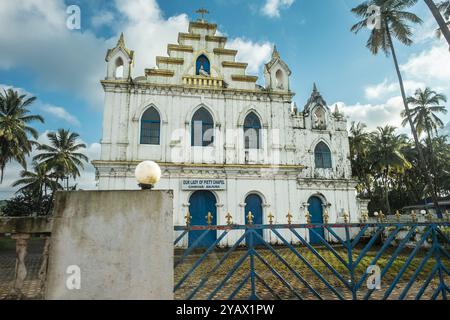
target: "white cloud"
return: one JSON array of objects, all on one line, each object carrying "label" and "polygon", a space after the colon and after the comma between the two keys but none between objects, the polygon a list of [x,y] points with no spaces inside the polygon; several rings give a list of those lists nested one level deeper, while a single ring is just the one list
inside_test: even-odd
[{"label": "white cloud", "polygon": [[[106,66],[103,62],[107,49],[113,47],[117,41],[120,32],[124,32],[127,46],[135,52],[135,61],[132,75],[136,77],[144,74],[144,69],[155,66],[155,55],[166,55],[167,43],[176,43],[178,32],[186,32],[189,21],[187,14],[181,14],[166,18],[155,0],[115,0],[114,4],[117,14],[107,11],[93,17],[91,22],[94,27],[109,26],[116,34],[109,39],[104,39],[83,28],[83,19],[81,31],[73,31],[66,28],[66,6],[63,0],[30,0],[26,1],[0,1],[0,42],[6,44],[0,51],[0,69],[24,68],[29,70],[43,89],[69,93],[83,99],[100,110],[103,104],[103,92],[99,82],[106,75]],[[269,56],[271,46],[266,42],[262,43],[236,38],[229,43],[240,50],[238,59],[249,63],[249,72],[258,73],[262,65]],[[269,13],[271,9],[275,15],[281,7],[288,7],[294,0],[283,0],[266,4]]]},{"label": "white cloud", "polygon": [[[429,87],[438,92],[450,97],[450,55],[447,44],[439,39],[433,38],[425,49],[419,53],[411,55],[400,67],[403,74],[405,89],[408,96],[413,95],[416,89],[421,88]],[[388,124],[400,127],[401,123],[400,112],[404,109],[400,93],[399,84],[395,78],[391,81],[384,79],[381,83],[364,87],[365,96],[369,103],[362,104],[360,103],[354,104],[350,104],[340,103],[343,112],[349,117],[351,121],[361,121],[366,123],[372,129],[378,126]],[[450,121],[450,114],[440,116],[444,123]],[[409,127],[400,129],[404,132],[409,134]]]},{"label": "white cloud", "polygon": [[[365,97],[369,100],[375,100],[386,99],[390,95],[399,93],[400,89],[398,82],[389,82],[386,78],[383,82],[375,85],[370,85],[365,87]],[[423,89],[426,85],[422,82],[408,80],[404,81],[404,85],[407,95],[410,95],[414,93],[416,89],[421,88]]]},{"label": "white cloud", "polygon": [[403,103],[400,96],[396,96],[389,99],[384,103],[378,104],[362,104],[358,103],[354,105],[347,105],[342,102],[337,102],[340,112],[343,112],[346,117],[349,118],[349,124],[352,121],[365,123],[370,131],[380,126],[384,126],[387,124],[400,128],[402,120],[400,114],[403,109]]},{"label": "white cloud", "polygon": [[114,15],[112,12],[108,11],[102,11],[97,15],[93,16],[91,21],[92,25],[96,28],[99,28],[106,25],[106,26],[111,24],[114,20]]},{"label": "white cloud", "polygon": [[96,106],[101,106],[103,96],[99,81],[105,72],[105,66],[98,62],[103,60],[107,49],[109,45],[102,39],[85,30],[75,31],[66,28],[66,6],[62,0],[29,0],[25,1],[0,1],[0,42],[5,44],[0,51],[0,69],[9,69],[17,67],[25,68],[35,75],[38,82],[44,89],[69,92],[87,101]]},{"label": "white cloud", "polygon": [[422,81],[433,82],[439,81],[446,85],[450,84],[450,54],[447,43],[437,40],[431,47],[430,49],[425,50],[418,54],[411,56],[405,64],[401,65],[401,69],[408,78],[421,79]]},{"label": "white cloud", "polygon": [[[55,106],[47,103],[41,102],[38,98],[31,107],[31,109],[35,108],[40,110],[57,118],[65,120],[67,122],[76,126],[80,126],[80,122],[74,115],[70,114],[67,110],[62,107]],[[24,89],[4,84],[0,84],[0,89],[2,93],[4,89],[5,90],[12,89],[19,92],[19,94],[25,95],[28,97],[32,97],[37,95],[31,93]]]},{"label": "white cloud", "polygon": [[[176,42],[179,32],[186,32],[188,28],[189,22],[187,15],[182,14],[165,19],[160,9],[155,1],[146,1],[138,0],[130,2],[129,0],[116,0],[117,9],[121,12],[124,19],[117,27],[117,32],[123,31],[127,47],[135,51],[135,64],[133,74],[134,77],[144,74],[144,69],[155,66],[155,57],[158,55],[166,55],[167,44]],[[256,75],[262,71],[262,65],[270,60],[270,56],[272,48],[272,44],[268,42],[255,42],[251,40],[238,37],[228,41],[227,47],[238,50],[237,60],[249,63],[247,71]],[[218,31],[218,35],[224,35],[224,32]]]},{"label": "white cloud", "polygon": [[262,65],[270,60],[270,58],[273,46],[271,43],[267,42],[258,43],[248,40],[241,38],[235,38],[228,43],[228,47],[238,50],[237,60],[248,63],[247,71],[250,73],[257,74],[262,71]]},{"label": "white cloud", "polygon": [[123,30],[127,47],[135,51],[135,63],[133,77],[144,75],[144,68],[154,67],[156,63],[155,58],[158,55],[167,55],[167,44],[172,43],[176,43],[177,37],[179,32],[186,32],[189,22],[187,14],[182,14],[165,19],[161,10],[155,0],[137,0],[133,1],[125,0],[116,0],[115,4],[123,19],[116,26],[117,35]]},{"label": "white cloud", "polygon": [[296,0],[267,0],[262,8],[262,13],[267,16],[270,17],[279,17],[280,15],[280,10],[289,8],[294,2]]},{"label": "white cloud", "polygon": [[64,108],[47,104],[44,104],[40,109],[44,112],[52,115],[57,118],[65,120],[67,122],[76,126],[80,126],[80,123],[78,119],[74,116],[65,110]]},{"label": "white cloud", "polygon": [[427,13],[427,17],[424,19],[424,23],[420,25],[416,25],[413,30],[413,35],[415,44],[416,43],[424,43],[430,41],[436,40],[437,36],[437,31],[438,27],[436,21],[432,15],[430,14],[432,13]]}]

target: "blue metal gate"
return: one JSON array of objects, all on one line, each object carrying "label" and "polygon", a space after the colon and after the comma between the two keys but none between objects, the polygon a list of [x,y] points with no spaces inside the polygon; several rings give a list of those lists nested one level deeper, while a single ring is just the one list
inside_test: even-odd
[{"label": "blue metal gate", "polygon": [[[354,299],[448,299],[450,262],[448,250],[450,246],[449,235],[450,223],[442,221],[424,223],[412,222],[404,223],[300,224],[235,225],[231,223],[223,226],[176,226],[175,246],[179,246],[183,238],[192,232],[198,232],[198,236],[188,249],[175,249],[175,283],[174,290],[176,299]],[[199,253],[192,250],[212,233],[219,236]],[[315,234],[321,245],[311,245],[305,236],[310,232]],[[369,286],[379,278],[382,286],[378,288]],[[264,239],[261,235],[260,230],[265,230],[271,237]],[[255,247],[255,240],[260,241],[264,247]]]}]

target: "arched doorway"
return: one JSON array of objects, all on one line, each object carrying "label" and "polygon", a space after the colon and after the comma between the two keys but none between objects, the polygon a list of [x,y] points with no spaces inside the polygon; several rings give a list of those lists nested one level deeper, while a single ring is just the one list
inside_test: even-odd
[{"label": "arched doorway", "polygon": [[[251,194],[246,197],[245,202],[246,204],[244,212],[245,216],[245,224],[248,224],[248,213],[251,212],[253,216],[253,224],[259,225],[263,224],[263,219],[262,200],[260,196],[256,194]],[[260,239],[253,235],[253,245],[257,246],[259,245],[263,245],[264,242]],[[262,237],[263,237],[263,229],[257,229],[254,231]],[[249,239],[246,236],[246,243],[248,244]]]},{"label": "arched doorway", "polygon": [[[195,191],[190,197],[189,202],[190,204],[189,211],[192,218],[191,223],[192,226],[202,226],[207,225],[207,219],[205,218],[208,214],[210,211],[212,215],[212,220],[211,225],[216,225],[217,221],[216,214],[217,216],[216,205],[216,197],[212,192],[208,191]],[[207,248],[215,242],[217,238],[217,233],[214,229],[208,232],[208,233],[200,242],[196,244],[196,248]],[[189,247],[191,247],[195,242],[205,231],[201,230],[202,231],[190,231],[188,236],[189,242]]]},{"label": "arched doorway", "polygon": [[[323,213],[322,200],[318,197],[314,196],[310,198],[309,197],[308,204],[309,204],[308,208],[310,215],[311,219],[311,223],[323,223]],[[310,228],[309,233],[309,242],[312,244],[320,244],[322,243],[317,235],[317,234],[324,238],[324,229],[322,228],[314,228],[315,234]]]}]

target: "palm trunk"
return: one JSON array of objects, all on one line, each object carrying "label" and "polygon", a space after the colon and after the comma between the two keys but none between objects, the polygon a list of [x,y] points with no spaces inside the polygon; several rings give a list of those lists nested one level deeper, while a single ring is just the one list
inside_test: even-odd
[{"label": "palm trunk", "polygon": [[385,199],[387,211],[388,216],[389,215],[391,214],[391,210],[389,200],[389,196],[388,179],[389,168],[388,165],[385,169],[384,177]]},{"label": "palm trunk", "polygon": [[386,31],[391,49],[392,54],[399,82],[402,97],[406,115],[411,128],[416,148],[417,148],[419,156],[419,163],[425,176],[429,190],[430,190],[433,201],[438,217],[442,218],[441,211],[439,207],[437,196],[434,191],[433,183],[426,164],[421,145],[411,117],[410,112],[408,105],[402,76],[400,71],[398,62],[388,23],[385,20]]},{"label": "palm trunk", "polygon": [[3,183],[4,175],[5,164],[3,161],[0,165],[0,184]]},{"label": "palm trunk", "polygon": [[433,0],[424,0],[437,22],[439,26],[441,32],[450,46],[450,30],[440,12]]},{"label": "palm trunk", "polygon": [[428,128],[426,128],[428,140],[429,147],[430,153],[430,171],[432,172],[434,179],[434,184],[435,188],[434,191],[437,195],[437,174],[436,169],[434,163],[434,151],[432,143],[432,135],[429,128],[428,123],[426,124]]}]

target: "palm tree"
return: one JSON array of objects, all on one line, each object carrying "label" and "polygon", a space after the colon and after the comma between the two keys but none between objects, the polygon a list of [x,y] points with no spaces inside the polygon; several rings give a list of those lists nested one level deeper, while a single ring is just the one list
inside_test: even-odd
[{"label": "palm tree", "polygon": [[71,177],[75,179],[80,176],[79,168],[84,169],[83,161],[88,161],[87,156],[79,152],[81,149],[85,149],[86,145],[82,143],[77,143],[79,136],[78,134],[64,129],[58,129],[58,133],[52,132],[47,133],[47,136],[50,141],[50,145],[42,144],[36,149],[42,153],[40,153],[34,157],[34,160],[43,162],[53,169],[56,175],[56,181],[67,179]]},{"label": "palm tree", "polygon": [[446,22],[442,16],[440,12],[440,8],[444,13],[444,14],[448,19],[448,13],[450,10],[450,6],[449,1],[445,1],[438,5],[437,7],[433,0],[424,0],[426,4],[429,8],[431,12],[436,20],[439,26],[439,33],[444,35],[445,38],[449,45],[450,47],[450,30]]},{"label": "palm tree", "polygon": [[[445,40],[447,40],[449,47],[450,45],[450,31],[447,24],[441,14],[440,9],[441,7],[444,14],[445,15],[446,15],[445,11],[449,9],[450,5],[448,0],[443,2],[438,6],[437,7],[433,0],[424,0],[437,22],[439,26],[439,33],[444,35]],[[448,14],[447,17],[448,19]]]},{"label": "palm tree", "polygon": [[[446,114],[447,112],[445,106],[441,105],[441,102],[447,102],[446,96],[442,94],[439,94],[427,87],[425,90],[417,89],[414,96],[408,98],[407,100],[409,105],[416,106],[411,111],[411,117],[413,118],[413,122],[416,128],[419,138],[423,132],[427,132],[428,143],[431,143],[433,132],[437,135],[437,130],[443,127],[444,125],[443,121],[435,114],[438,113]],[[402,123],[403,127],[407,124],[408,120],[404,111],[401,114],[404,119]]]},{"label": "palm tree", "polygon": [[363,123],[359,122],[357,123],[353,122],[351,123],[349,140],[350,148],[350,154],[352,165],[353,176],[357,177],[359,184],[358,191],[360,195],[366,193],[369,198],[371,198],[371,188],[370,165],[370,161],[368,157],[370,146],[370,134],[366,130],[367,126]]},{"label": "palm tree", "polygon": [[389,201],[389,179],[391,175],[411,168],[411,164],[405,157],[403,151],[408,145],[408,138],[404,135],[399,135],[395,134],[396,128],[388,125],[384,127],[378,127],[376,132],[372,132],[372,142],[369,157],[373,161],[372,168],[378,172],[380,172],[380,176],[384,189],[384,197],[388,214],[392,213],[391,212]]},{"label": "palm tree", "polygon": [[445,0],[447,1],[441,1],[443,2],[439,3],[438,8],[443,15],[446,20],[448,20],[450,17],[450,0]]},{"label": "palm tree", "polygon": [[39,163],[33,162],[34,171],[23,170],[20,174],[21,179],[14,182],[12,186],[14,187],[18,186],[23,185],[17,192],[28,191],[36,195],[47,195],[47,191],[49,190],[53,191],[58,189],[62,189],[62,186],[56,182],[56,174],[53,172],[51,172],[51,168],[49,168],[47,164],[43,163]]},{"label": "palm tree", "polygon": [[[447,100],[444,94],[439,94],[427,87],[425,90],[417,89],[414,96],[408,98],[409,105],[416,106],[411,111],[411,115],[418,135],[421,136],[424,131],[427,135],[427,144],[430,154],[428,163],[434,177],[434,187],[433,192],[436,193],[438,187],[436,181],[437,174],[436,167],[434,164],[433,147],[432,139],[433,137],[433,132],[438,136],[437,129],[441,128],[445,125],[440,118],[435,113],[441,113],[446,114],[447,112],[446,107],[439,104],[442,102],[446,102]],[[405,126],[407,122],[406,114],[402,111],[402,117],[405,117],[401,125]]]},{"label": "palm tree", "polygon": [[445,20],[447,20],[448,21],[444,23],[448,26],[447,27],[442,29],[441,27],[437,30],[437,34],[439,38],[440,38],[443,33],[443,31],[441,30],[444,30],[444,32],[448,32],[448,33],[444,34],[448,36],[448,35],[450,28],[450,19],[449,21],[450,15],[450,0],[445,0],[447,1],[443,1],[437,6],[439,10],[442,14]]},{"label": "palm tree", "polygon": [[16,91],[9,89],[0,94],[0,183],[3,183],[4,171],[7,163],[14,160],[18,162],[23,168],[26,168],[26,157],[30,154],[34,142],[29,139],[28,134],[37,139],[38,135],[37,130],[27,125],[33,121],[37,121],[44,122],[43,118],[38,115],[30,115],[28,107],[37,99],[34,97],[26,97],[26,95],[21,95]]},{"label": "palm tree", "polygon": [[[392,38],[394,37],[402,43],[406,45],[412,45],[411,37],[412,33],[409,23],[419,24],[423,22],[418,16],[405,10],[416,4],[419,0],[368,0],[352,9],[352,12],[364,19],[352,26],[351,31],[357,33],[367,27],[372,18],[373,13],[369,10],[375,6],[380,8],[379,25],[371,30],[371,34],[367,42],[367,48],[375,55],[382,51],[387,55],[392,54],[393,59],[398,79],[406,116],[410,125],[415,144],[418,151],[420,164],[428,185],[429,190],[433,190],[433,182],[427,168],[421,145],[410,114],[402,76],[400,70],[394,45]],[[441,217],[436,194],[432,192],[433,201],[438,213]]]},{"label": "palm tree", "polygon": [[15,193],[23,193],[29,194],[29,196],[37,200],[37,206],[38,204],[37,212],[42,213],[43,211],[48,212],[50,204],[47,208],[43,209],[43,199],[47,197],[48,193],[47,193],[50,189],[52,196],[54,191],[58,189],[64,189],[56,180],[57,176],[45,163],[39,163],[33,162],[34,172],[23,170],[20,174],[21,178],[13,183],[13,187],[24,185]]}]

